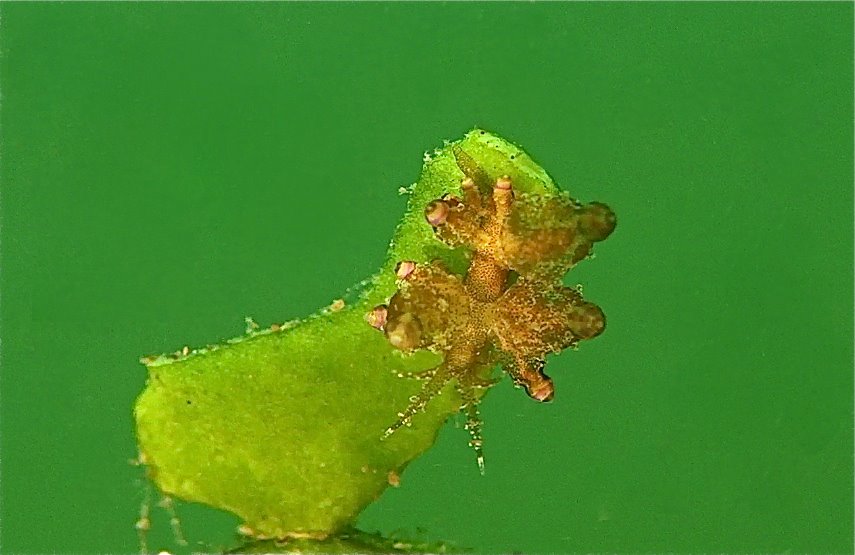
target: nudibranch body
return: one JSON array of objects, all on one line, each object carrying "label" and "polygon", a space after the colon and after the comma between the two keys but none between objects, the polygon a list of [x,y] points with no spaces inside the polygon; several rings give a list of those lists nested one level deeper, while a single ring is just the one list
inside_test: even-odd
[{"label": "nudibranch body", "polygon": [[615,214],[602,203],[581,204],[564,195],[516,195],[510,177],[504,176],[490,182],[484,173],[473,166],[460,163],[467,175],[461,183],[461,197],[446,195],[427,204],[424,217],[439,239],[450,247],[464,247],[470,251],[470,264],[464,276],[451,272],[442,262],[418,263],[400,260],[396,269],[399,288],[386,305],[378,305],[367,317],[369,324],[382,331],[393,347],[405,352],[426,348],[444,355],[442,364],[412,377],[425,380],[421,390],[383,435],[387,437],[406,424],[452,379],[463,401],[461,408],[466,414],[471,446],[475,449],[479,467],[483,473],[481,423],[478,413],[478,390],[493,385],[491,370],[499,363],[518,386],[524,387],[530,397],[544,403],[554,397],[553,381],[544,373],[545,356],[601,334],[605,326],[605,316],[598,306],[583,299],[579,290],[562,285],[562,276],[576,263],[590,255],[593,243],[607,239],[615,227]]}]

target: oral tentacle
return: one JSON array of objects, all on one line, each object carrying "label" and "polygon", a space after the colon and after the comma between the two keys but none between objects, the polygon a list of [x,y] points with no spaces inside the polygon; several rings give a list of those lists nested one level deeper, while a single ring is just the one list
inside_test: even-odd
[{"label": "oral tentacle", "polygon": [[412,418],[419,412],[422,411],[430,400],[437,395],[453,376],[444,365],[437,367],[434,375],[425,381],[420,392],[410,398],[410,402],[407,408],[402,412],[398,414],[398,420],[384,431],[381,439],[386,439],[402,427],[411,425]]},{"label": "oral tentacle", "polygon": [[475,452],[477,465],[481,474],[484,475],[485,469],[485,463],[483,449],[483,445],[482,428],[483,422],[480,416],[478,404],[478,400],[474,394],[475,389],[464,382],[458,382],[457,389],[463,400],[461,410],[465,412],[467,419],[464,425],[470,436],[469,445]]}]

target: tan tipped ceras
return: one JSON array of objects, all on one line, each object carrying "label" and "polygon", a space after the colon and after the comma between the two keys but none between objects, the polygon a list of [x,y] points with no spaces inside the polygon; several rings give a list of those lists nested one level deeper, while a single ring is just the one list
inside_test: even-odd
[{"label": "tan tipped ceras", "polygon": [[489,184],[481,171],[461,182],[462,198],[447,195],[426,205],[425,217],[439,239],[451,247],[465,247],[471,250],[470,264],[464,276],[451,272],[439,261],[422,264],[402,260],[395,268],[400,287],[387,304],[376,306],[367,318],[370,324],[383,332],[394,347],[405,352],[426,348],[444,355],[441,365],[413,376],[425,380],[422,388],[382,437],[387,437],[406,424],[453,378],[463,401],[461,408],[467,415],[467,427],[482,472],[484,466],[477,390],[495,384],[489,375],[496,364],[501,364],[517,386],[523,386],[530,397],[541,402],[551,401],[554,395],[553,381],[544,373],[545,356],[601,334],[605,326],[605,316],[597,305],[584,301],[579,290],[562,286],[561,279],[567,270],[591,253],[592,244],[609,236],[616,224],[614,213],[603,203],[580,204],[566,196],[515,195],[510,177],[504,176]]}]

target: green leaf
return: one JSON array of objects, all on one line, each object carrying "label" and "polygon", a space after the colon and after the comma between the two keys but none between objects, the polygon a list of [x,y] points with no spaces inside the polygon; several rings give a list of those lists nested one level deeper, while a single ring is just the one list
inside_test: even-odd
[{"label": "green leaf", "polygon": [[414,541],[402,538],[387,538],[375,533],[371,534],[353,529],[348,529],[322,540],[304,539],[290,539],[282,541],[272,540],[260,540],[243,545],[236,549],[226,552],[243,554],[256,553],[322,553],[328,555],[362,553],[406,554],[423,553],[466,553],[467,551],[447,542],[436,542]]},{"label": "green leaf", "polygon": [[382,334],[365,323],[364,316],[373,306],[387,301],[396,290],[394,267],[398,260],[428,261],[439,257],[459,266],[462,255],[442,246],[423,217],[424,205],[448,192],[459,192],[463,166],[476,164],[490,179],[509,174],[517,191],[549,194],[556,190],[550,178],[521,150],[495,135],[476,129],[458,141],[428,154],[418,183],[411,189],[408,208],[394,236],[386,262],[353,304],[330,307],[297,323],[254,330],[223,345],[144,360],[149,372],[148,384],[134,407],[140,451],[154,484],[166,494],[228,510],[239,516],[258,537],[325,537],[347,528],[362,510],[396,480],[407,464],[433,444],[439,429],[461,402],[455,390],[448,386],[412,424],[383,441],[382,434],[421,386],[417,381],[395,376],[436,366],[439,356],[425,351],[406,358],[392,348]]}]

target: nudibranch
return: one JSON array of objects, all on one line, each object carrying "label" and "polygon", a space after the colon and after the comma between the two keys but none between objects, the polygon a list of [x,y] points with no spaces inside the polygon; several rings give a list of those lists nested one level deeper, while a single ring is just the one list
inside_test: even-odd
[{"label": "nudibranch", "polygon": [[490,375],[498,363],[535,401],[548,402],[554,398],[553,381],[544,373],[545,357],[603,333],[606,317],[597,305],[584,300],[578,289],[564,286],[560,280],[569,269],[591,254],[593,244],[607,238],[615,228],[616,218],[610,207],[598,202],[582,205],[565,194],[547,195],[517,194],[508,175],[492,181],[469,160],[469,164],[460,164],[466,176],[461,182],[461,196],[444,195],[425,206],[425,219],[440,241],[453,248],[464,247],[470,255],[468,270],[460,276],[438,260],[427,263],[400,261],[396,268],[398,288],[387,304],[377,306],[367,316],[368,323],[384,333],[391,345],[404,352],[427,348],[444,356],[441,365],[413,376],[424,381],[423,386],[382,437],[388,437],[411,420],[452,379],[463,401],[461,409],[467,416],[466,427],[482,473],[484,463],[477,391],[495,384]]}]

